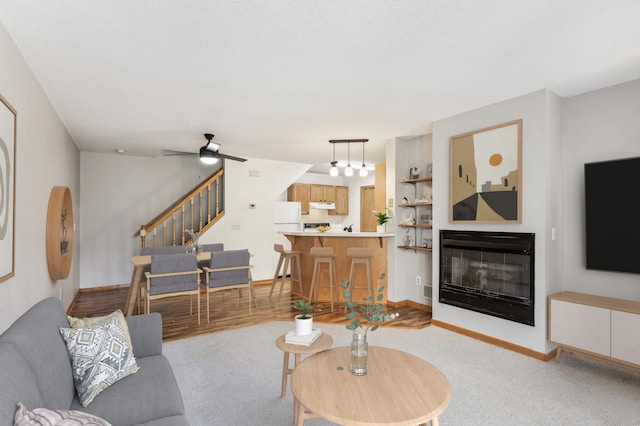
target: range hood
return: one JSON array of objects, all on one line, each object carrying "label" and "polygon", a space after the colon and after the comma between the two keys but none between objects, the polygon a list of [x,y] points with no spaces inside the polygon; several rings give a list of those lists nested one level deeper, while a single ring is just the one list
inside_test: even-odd
[{"label": "range hood", "polygon": [[312,209],[317,209],[328,210],[335,209],[335,203],[325,202],[310,202],[309,207]]}]

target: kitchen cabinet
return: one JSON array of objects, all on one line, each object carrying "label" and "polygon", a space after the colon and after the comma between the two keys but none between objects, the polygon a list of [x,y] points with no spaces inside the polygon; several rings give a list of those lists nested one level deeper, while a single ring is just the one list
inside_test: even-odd
[{"label": "kitchen cabinet", "polygon": [[636,369],[640,369],[640,338],[637,331],[640,326],[640,302],[605,297],[573,292],[561,292],[549,296],[548,304],[548,339],[558,346],[556,357],[557,362],[563,350],[579,353],[619,365]]},{"label": "kitchen cabinet", "polygon": [[329,210],[328,215],[349,215],[349,187],[345,186],[334,186],[335,196],[335,209]]},{"label": "kitchen cabinet", "polygon": [[310,185],[302,183],[293,183],[287,190],[287,201],[297,201],[301,203],[301,215],[309,215],[310,191]]},{"label": "kitchen cabinet", "polygon": [[330,185],[314,184],[309,184],[310,194],[310,202],[324,202],[335,203],[336,193],[335,187]]}]

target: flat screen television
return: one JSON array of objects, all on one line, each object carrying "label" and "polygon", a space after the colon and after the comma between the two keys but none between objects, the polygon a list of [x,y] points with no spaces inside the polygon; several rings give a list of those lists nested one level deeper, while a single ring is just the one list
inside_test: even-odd
[{"label": "flat screen television", "polygon": [[584,165],[585,179],[586,248],[586,269],[635,273],[640,273],[640,157],[590,163]]}]

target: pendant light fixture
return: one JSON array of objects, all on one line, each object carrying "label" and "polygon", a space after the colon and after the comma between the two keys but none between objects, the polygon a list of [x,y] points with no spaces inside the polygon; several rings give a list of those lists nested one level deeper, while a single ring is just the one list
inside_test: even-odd
[{"label": "pendant light fixture", "polygon": [[368,176],[368,171],[365,164],[364,155],[364,141],[362,144],[362,164],[360,169],[359,174],[360,177],[364,177]]},{"label": "pendant light fixture", "polygon": [[331,163],[330,176],[339,176],[338,166],[337,168],[338,163],[335,158],[335,143],[347,143],[348,147],[348,158],[347,165],[344,172],[344,176],[353,176],[354,171],[350,163],[350,143],[363,143],[363,153],[362,166],[359,172],[360,176],[368,176],[368,171],[366,168],[364,160],[364,143],[369,141],[366,139],[344,139],[342,140],[329,140],[330,143],[333,144],[333,160]]},{"label": "pendant light fixture", "polygon": [[351,167],[350,160],[350,142],[348,142],[348,162],[344,172],[345,176],[349,177],[353,175],[353,168]]},{"label": "pendant light fixture", "polygon": [[339,171],[337,167],[337,162],[335,159],[335,144],[333,144],[333,161],[331,162],[330,175],[331,176],[336,177],[339,175]]}]

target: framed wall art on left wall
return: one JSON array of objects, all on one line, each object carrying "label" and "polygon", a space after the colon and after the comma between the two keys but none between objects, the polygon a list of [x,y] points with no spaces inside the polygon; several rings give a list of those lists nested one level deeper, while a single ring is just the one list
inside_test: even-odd
[{"label": "framed wall art on left wall", "polygon": [[0,283],[14,276],[15,272],[15,200],[16,154],[17,118],[17,112],[4,97],[0,94]]}]

